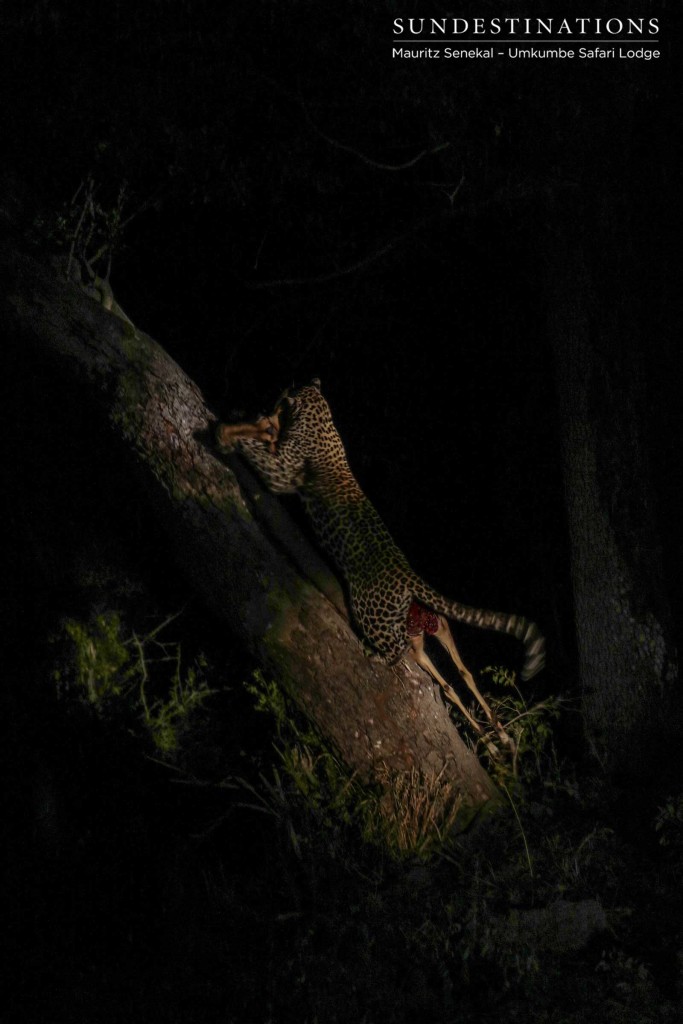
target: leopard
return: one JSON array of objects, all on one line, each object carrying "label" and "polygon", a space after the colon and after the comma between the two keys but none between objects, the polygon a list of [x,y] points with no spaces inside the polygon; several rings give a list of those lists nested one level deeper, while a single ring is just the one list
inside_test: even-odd
[{"label": "leopard", "polygon": [[424,636],[434,636],[449,654],[460,675],[504,745],[513,747],[512,741],[462,661],[447,621],[512,635],[524,645],[525,659],[520,675],[525,682],[541,671],[545,663],[545,640],[538,626],[521,615],[496,612],[472,607],[442,596],[414,571],[350,468],[344,444],[335,426],[329,404],[322,393],[320,379],[315,377],[309,384],[284,390],[271,415],[261,415],[252,423],[218,423],[215,435],[219,450],[237,448],[262,479],[269,490],[276,494],[298,494],[319,544],[336,565],[345,582],[352,618],[374,658],[392,665],[407,655],[430,674],[481,737],[486,727],[471,714],[460,697],[434,665],[425,648]]}]

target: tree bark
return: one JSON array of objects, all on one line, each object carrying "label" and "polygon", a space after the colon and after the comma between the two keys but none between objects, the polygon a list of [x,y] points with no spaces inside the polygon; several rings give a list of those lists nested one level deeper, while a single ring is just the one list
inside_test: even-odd
[{"label": "tree bark", "polygon": [[639,372],[630,362],[629,317],[620,294],[611,302],[608,288],[604,288],[598,305],[592,283],[585,255],[570,245],[562,253],[546,260],[549,330],[555,357],[563,447],[565,489],[571,552],[571,566],[584,726],[590,749],[607,771],[624,770],[636,775],[642,772],[667,730],[665,721],[671,713],[672,683],[675,675],[676,655],[666,629],[667,614],[653,525],[647,512],[649,484],[637,408],[641,404]]},{"label": "tree bark", "polygon": [[55,358],[93,396],[115,433],[132,452],[157,515],[173,545],[173,556],[205,603],[250,650],[265,672],[278,680],[352,770],[368,780],[380,769],[400,772],[415,769],[455,784],[471,811],[497,799],[496,789],[476,758],[461,739],[435,686],[421,670],[405,661],[391,668],[368,659],[349,624],[343,595],[330,570],[291,522],[282,504],[266,492],[241,462],[220,460],[209,440],[214,417],[196,386],[155,340],[98,305],[54,266],[38,258],[14,241],[0,246],[0,272],[4,280],[2,310],[10,344],[33,344],[42,359]]}]

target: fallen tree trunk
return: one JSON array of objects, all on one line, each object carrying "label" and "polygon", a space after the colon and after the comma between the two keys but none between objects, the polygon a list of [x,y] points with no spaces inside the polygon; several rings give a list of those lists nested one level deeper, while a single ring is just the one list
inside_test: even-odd
[{"label": "fallen tree trunk", "polygon": [[473,810],[497,798],[495,787],[471,751],[463,743],[434,684],[418,667],[403,662],[391,667],[369,660],[350,626],[342,593],[332,573],[290,520],[282,504],[272,497],[242,464],[220,460],[209,441],[214,418],[197,387],[156,341],[96,303],[54,266],[33,255],[17,242],[0,246],[0,271],[4,281],[2,307],[9,343],[34,345],[42,359],[53,358],[87,389],[119,438],[132,452],[157,515],[172,543],[173,556],[207,606],[246,644],[266,673],[277,679],[351,769],[364,778],[387,778],[387,773],[416,771],[456,786],[465,806]]}]

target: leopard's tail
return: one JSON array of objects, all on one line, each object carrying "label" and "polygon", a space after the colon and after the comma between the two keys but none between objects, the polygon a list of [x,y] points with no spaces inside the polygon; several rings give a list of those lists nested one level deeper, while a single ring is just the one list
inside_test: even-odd
[{"label": "leopard's tail", "polygon": [[525,682],[541,671],[545,664],[545,640],[536,624],[519,615],[496,612],[470,607],[447,599],[434,590],[418,577],[415,577],[412,589],[414,598],[429,608],[454,620],[477,628],[496,631],[512,635],[523,643],[525,650],[525,660],[520,676]]}]

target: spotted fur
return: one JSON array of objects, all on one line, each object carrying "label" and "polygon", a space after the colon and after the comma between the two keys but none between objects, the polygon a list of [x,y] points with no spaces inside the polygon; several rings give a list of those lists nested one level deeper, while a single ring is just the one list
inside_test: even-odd
[{"label": "spotted fur", "polygon": [[414,572],[350,470],[342,441],[332,421],[331,411],[316,379],[310,385],[284,393],[276,411],[281,420],[276,443],[241,437],[236,443],[274,493],[299,493],[320,544],[338,565],[348,586],[352,613],[364,637],[384,661],[396,662],[409,648],[408,616],[413,602],[467,625],[513,635],[525,645],[525,661],[521,676],[528,680],[545,665],[545,642],[537,626],[520,616],[472,608],[441,596]]}]

